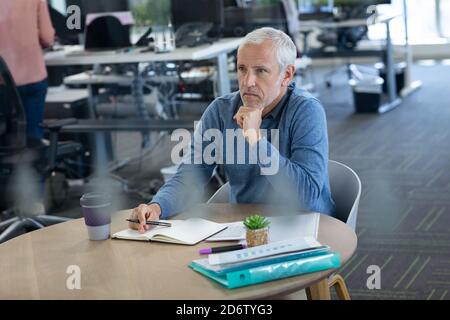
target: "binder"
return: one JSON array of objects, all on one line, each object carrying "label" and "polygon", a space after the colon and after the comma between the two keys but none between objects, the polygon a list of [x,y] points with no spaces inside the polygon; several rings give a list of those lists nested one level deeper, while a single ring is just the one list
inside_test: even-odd
[{"label": "binder", "polygon": [[210,265],[220,265],[238,263],[245,261],[254,261],[255,259],[284,255],[288,253],[291,253],[317,249],[322,246],[317,240],[311,237],[306,237],[302,238],[296,238],[296,239],[274,242],[258,246],[227,252],[211,254],[208,257],[208,261]]},{"label": "binder", "polygon": [[325,253],[297,259],[267,264],[239,270],[222,273],[210,270],[197,263],[193,262],[188,266],[196,271],[230,289],[237,288],[259,283],[266,282],[298,275],[320,271],[332,268],[338,268],[340,265],[340,254],[336,252]]},{"label": "binder", "polygon": [[254,259],[249,261],[245,261],[234,263],[228,263],[217,265],[211,265],[208,258],[194,260],[193,263],[198,266],[209,271],[212,271],[218,274],[224,274],[229,272],[252,268],[260,266],[295,260],[308,257],[329,253],[331,247],[327,246],[319,246],[290,253],[290,252],[264,257]]}]

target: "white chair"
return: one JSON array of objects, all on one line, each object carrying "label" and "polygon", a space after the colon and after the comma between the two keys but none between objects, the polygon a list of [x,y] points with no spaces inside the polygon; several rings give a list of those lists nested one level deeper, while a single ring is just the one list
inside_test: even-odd
[{"label": "white chair", "polygon": [[221,186],[211,197],[207,202],[207,204],[216,203],[228,203],[229,201],[230,187],[229,182],[227,182]]},{"label": "white chair", "polygon": [[[336,218],[344,222],[355,231],[359,204],[361,193],[361,181],[356,172],[346,165],[333,160],[329,160],[328,165],[331,193],[336,205]],[[329,288],[336,286],[336,291],[339,298],[343,300],[349,300],[350,298],[348,291],[343,278],[338,274],[334,274],[329,279]],[[230,185],[228,181],[227,183],[217,190],[207,203],[225,203],[229,202]]]},{"label": "white chair", "polygon": [[328,165],[330,183],[331,193],[336,205],[336,217],[350,226],[355,231],[361,190],[361,182],[357,174],[349,167],[344,164],[333,160],[329,160]]},{"label": "white chair", "polygon": [[[355,231],[359,203],[361,192],[361,182],[357,174],[349,167],[343,164],[333,160],[329,160],[328,165],[330,183],[331,193],[336,205],[336,217],[350,226]],[[208,204],[213,203],[229,203],[230,186],[228,181],[216,191],[207,202]]]},{"label": "white chair", "polygon": [[[330,185],[331,193],[336,205],[336,218],[348,224],[355,232],[360,197],[361,193],[361,182],[357,174],[349,167],[337,161],[329,160],[328,165]],[[348,291],[343,278],[338,274],[333,274],[329,279],[329,288],[335,287],[339,299],[344,300],[349,300],[350,298]]]}]

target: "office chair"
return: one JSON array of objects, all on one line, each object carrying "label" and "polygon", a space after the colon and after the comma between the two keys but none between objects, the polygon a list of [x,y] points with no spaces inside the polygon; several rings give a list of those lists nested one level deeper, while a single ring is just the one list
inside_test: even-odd
[{"label": "office chair", "polygon": [[[49,176],[46,167],[47,146],[38,140],[26,136],[26,118],[23,106],[14,81],[10,72],[4,60],[0,57],[0,184],[1,194],[5,195],[8,190],[15,189],[19,191],[28,187],[25,182],[20,185],[11,186],[13,181],[12,177],[16,174],[24,174],[20,172],[25,167],[19,167],[20,164],[27,164],[26,168],[31,168],[39,171],[44,179]],[[33,230],[57,223],[66,221],[71,219],[45,215],[39,215],[31,217],[32,212],[25,212],[13,207],[14,205],[8,196],[2,197],[0,205],[2,209],[8,209],[1,213],[4,216],[8,216],[7,220],[0,223],[0,243],[8,240],[20,234],[23,230]],[[62,154],[58,152],[58,156],[68,156],[74,151],[80,151],[81,145],[75,144],[70,147],[66,144]],[[31,204],[22,204],[28,211]],[[11,218],[9,216],[15,213],[16,216]]]},{"label": "office chair", "polygon": [[94,19],[90,24],[86,26],[85,33],[85,50],[112,50],[129,47],[131,46],[129,26],[123,25],[117,17],[110,15],[100,16]]},{"label": "office chair", "polygon": [[340,71],[345,71],[349,80],[362,74],[361,73],[356,65],[351,63],[350,62],[349,58],[356,47],[359,41],[363,39],[367,34],[368,30],[367,26],[357,26],[355,27],[338,28],[337,30],[331,30],[325,31],[316,38],[322,43],[322,47],[319,49],[324,51],[330,46],[336,49],[335,57],[345,56],[347,60],[344,66],[332,70],[326,73],[324,77],[325,83],[329,89],[332,85],[332,77]]},{"label": "office chair", "polygon": [[[328,165],[331,193],[336,205],[336,218],[345,223],[355,231],[359,204],[361,193],[361,181],[357,174],[349,167],[337,161],[329,160]],[[329,277],[329,287],[335,287],[339,299],[344,300],[350,300],[350,296],[349,294],[343,278],[338,274],[334,274]],[[213,194],[213,195],[207,202],[208,204],[215,203],[229,203],[230,186],[228,182],[227,182]]]},{"label": "office chair", "polygon": [[[331,56],[348,58],[345,66],[334,69],[326,73],[324,77],[325,83],[328,88],[332,86],[332,82],[331,82],[333,75],[342,70],[345,70],[349,79],[354,78],[356,67],[356,65],[350,63],[349,59],[354,53],[359,42],[367,36],[368,30],[368,25],[360,25],[358,26],[324,29],[317,39],[322,45],[317,51],[316,56],[320,58],[320,52],[326,52],[330,47],[334,50]],[[340,12],[333,15],[333,21],[342,21],[346,20],[367,18],[366,13],[366,8],[364,5],[349,6],[342,6],[336,9]]]},{"label": "office chair", "polygon": [[[296,74],[300,79],[300,86],[309,91],[314,95],[317,95],[314,76],[310,68],[312,61],[308,54],[308,37],[312,30],[301,30],[300,25],[301,21],[299,19],[300,16],[296,4],[294,0],[280,0],[283,15],[284,13],[285,23],[285,28],[287,33],[291,38],[296,46],[297,50],[297,57],[295,62]],[[301,34],[303,38],[301,42]]]},{"label": "office chair", "polygon": [[229,202],[230,186],[229,182],[227,182],[221,186],[211,197],[207,202],[207,204],[218,203],[227,203]]},{"label": "office chair", "polygon": [[[349,167],[337,161],[329,160],[328,165],[330,183],[331,193],[335,202],[336,210],[336,218],[344,222],[355,231],[359,204],[361,193],[361,181],[357,174]],[[333,274],[329,279],[329,287],[335,287],[339,299],[344,300],[350,300],[350,296],[349,294],[343,278],[338,274]]]}]

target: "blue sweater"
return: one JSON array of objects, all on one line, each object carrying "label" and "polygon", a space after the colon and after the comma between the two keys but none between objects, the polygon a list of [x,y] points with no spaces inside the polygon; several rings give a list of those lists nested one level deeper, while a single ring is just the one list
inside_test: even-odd
[{"label": "blue sweater", "polygon": [[262,119],[263,138],[256,144],[251,146],[243,139],[241,130],[233,117],[243,104],[238,91],[225,95],[214,100],[205,111],[197,126],[189,147],[191,151],[186,154],[177,172],[158,192],[150,203],[158,203],[162,210],[161,218],[166,218],[176,213],[184,211],[200,201],[205,185],[210,178],[217,163],[224,163],[224,169],[231,188],[229,203],[257,203],[272,204],[279,207],[319,212],[333,216],[335,210],[330,191],[328,172],[328,143],[326,119],[322,105],[318,100],[305,91],[296,87],[295,83],[291,83],[285,95],[275,108]]}]

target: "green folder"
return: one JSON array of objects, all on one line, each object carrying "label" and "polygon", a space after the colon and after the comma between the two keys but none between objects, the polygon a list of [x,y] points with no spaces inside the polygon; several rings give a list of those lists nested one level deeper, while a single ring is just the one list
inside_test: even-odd
[{"label": "green folder", "polygon": [[192,262],[189,267],[198,272],[216,281],[222,285],[231,289],[269,281],[315,272],[333,268],[338,268],[340,265],[340,254],[337,252],[329,252],[322,254],[313,256],[303,257],[298,259],[257,266],[251,268],[228,272],[224,274],[211,271],[196,263]]}]

